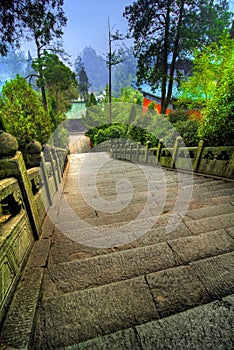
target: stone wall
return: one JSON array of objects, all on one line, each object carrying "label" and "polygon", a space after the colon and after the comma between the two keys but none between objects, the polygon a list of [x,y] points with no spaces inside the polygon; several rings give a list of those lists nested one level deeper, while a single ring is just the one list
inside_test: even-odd
[{"label": "stone wall", "polygon": [[225,178],[234,179],[234,146],[214,147],[206,147],[201,139],[197,147],[185,147],[181,137],[178,137],[173,148],[165,148],[162,141],[159,142],[158,147],[152,149],[149,142],[144,146],[140,143],[123,140],[107,141],[95,147],[95,151],[106,151],[110,152],[113,158],[124,159],[134,162],[144,163],[153,165],[157,165],[168,168],[181,170],[216,176]]},{"label": "stone wall", "polygon": [[43,153],[41,147],[38,143],[32,143],[29,148],[28,162],[25,164],[22,154],[17,149],[17,141],[10,135],[0,131],[0,288],[1,292],[0,307],[0,320],[4,316],[6,309],[15,287],[35,240],[39,239],[42,225],[47,211],[52,204],[52,200],[54,195],[59,188],[66,163],[68,151],[63,149],[53,148],[45,146]]}]

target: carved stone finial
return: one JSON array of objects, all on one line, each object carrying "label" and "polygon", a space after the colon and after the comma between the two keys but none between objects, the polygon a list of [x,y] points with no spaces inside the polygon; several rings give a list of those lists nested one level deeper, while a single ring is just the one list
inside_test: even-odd
[{"label": "carved stone finial", "polygon": [[27,149],[28,153],[31,155],[40,154],[42,150],[42,146],[41,145],[38,141],[33,140],[28,144]]},{"label": "carved stone finial", "polygon": [[38,141],[32,140],[27,146],[28,159],[26,163],[27,163],[27,168],[37,167],[40,166],[41,159],[41,155],[42,147],[40,143]]},{"label": "carved stone finial", "polygon": [[9,157],[10,157],[14,156],[18,149],[18,143],[15,137],[8,133],[7,133],[2,130],[0,130],[0,158]]}]

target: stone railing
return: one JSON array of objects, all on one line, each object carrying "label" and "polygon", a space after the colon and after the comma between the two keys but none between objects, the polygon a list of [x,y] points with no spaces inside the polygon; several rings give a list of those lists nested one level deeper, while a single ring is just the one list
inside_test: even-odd
[{"label": "stone railing", "polygon": [[0,131],[0,266],[1,280],[0,319],[4,316],[7,306],[28,256],[34,243],[40,236],[42,225],[47,211],[52,204],[52,200],[54,195],[59,188],[67,160],[68,151],[63,149],[53,148],[46,145],[43,151],[39,143],[34,141],[28,145],[28,160],[25,165],[22,154],[18,150],[17,141],[9,134]]},{"label": "stone railing", "polygon": [[156,148],[151,148],[148,141],[144,147],[141,143],[131,142],[124,140],[117,140],[107,141],[95,147],[95,151],[105,151],[109,152],[113,158],[120,159],[125,159],[130,161],[165,167],[172,169],[194,172],[208,175],[234,179],[234,146],[214,147],[208,147],[204,146],[204,142],[201,140],[197,147],[184,147],[184,145],[181,137],[177,137],[173,148],[165,148],[161,140]]}]

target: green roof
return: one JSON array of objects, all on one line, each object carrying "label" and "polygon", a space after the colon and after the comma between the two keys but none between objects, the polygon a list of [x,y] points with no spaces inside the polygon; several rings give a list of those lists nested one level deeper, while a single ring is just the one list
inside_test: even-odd
[{"label": "green roof", "polygon": [[66,115],[68,119],[82,119],[82,118],[85,114],[86,110],[86,106],[85,102],[80,102],[76,101],[78,102],[73,102],[71,108],[66,114]]}]

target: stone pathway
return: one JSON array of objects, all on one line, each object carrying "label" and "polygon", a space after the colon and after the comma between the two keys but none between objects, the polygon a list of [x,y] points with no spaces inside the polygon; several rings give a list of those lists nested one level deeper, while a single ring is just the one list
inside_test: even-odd
[{"label": "stone pathway", "polygon": [[64,185],[58,193],[44,223],[41,240],[36,242],[9,309],[1,334],[2,349],[65,349],[99,350],[197,349],[234,349],[233,325],[234,313],[234,182],[187,174],[110,159],[106,153],[71,154]]}]

